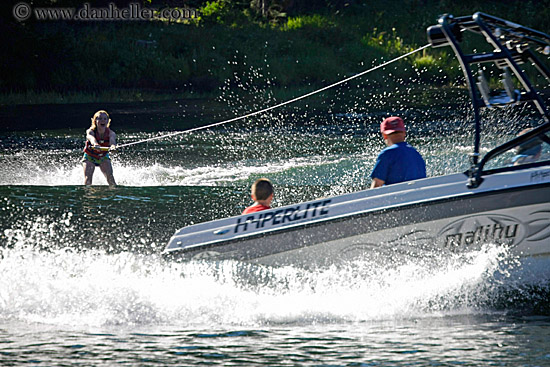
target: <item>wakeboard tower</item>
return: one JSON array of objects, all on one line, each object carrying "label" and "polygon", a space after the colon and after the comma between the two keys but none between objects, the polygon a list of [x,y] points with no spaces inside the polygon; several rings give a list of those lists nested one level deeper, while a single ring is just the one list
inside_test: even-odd
[{"label": "wakeboard tower", "polygon": [[[473,250],[488,243],[505,246],[520,256],[550,256],[550,119],[543,97],[537,92],[520,65],[530,63],[550,83],[550,70],[537,58],[537,54],[550,55],[550,37],[544,33],[482,13],[464,17],[442,16],[437,24],[426,29],[431,47],[451,46],[460,64],[472,100],[474,139],[469,169],[464,172],[406,182],[358,192],[315,200],[188,226],[175,232],[163,252],[170,258],[187,260],[208,259],[230,259],[271,265],[322,266],[335,264],[364,257],[391,256],[398,254],[421,256],[431,252],[463,252]],[[496,147],[481,156],[482,126],[481,109],[515,105],[531,103],[540,117],[535,128]],[[481,35],[494,51],[465,53],[461,44],[465,33]],[[488,84],[483,69],[489,63],[502,72],[502,92],[494,94]],[[478,67],[477,79],[473,67]]]}]

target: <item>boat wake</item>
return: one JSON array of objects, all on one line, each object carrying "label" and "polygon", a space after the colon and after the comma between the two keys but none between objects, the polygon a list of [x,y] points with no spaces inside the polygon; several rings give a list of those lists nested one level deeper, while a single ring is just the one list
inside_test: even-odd
[{"label": "boat wake", "polygon": [[398,265],[372,263],[357,261],[344,266],[309,270],[291,267],[274,268],[232,261],[168,263],[155,255],[142,255],[126,252],[111,254],[98,250],[77,251],[73,249],[39,250],[27,245],[1,249],[0,274],[0,319],[4,322],[15,322],[83,326],[128,326],[173,324],[184,327],[192,325],[242,325],[257,326],[274,324],[347,323],[446,316],[460,314],[485,314],[505,311],[525,313],[524,304],[544,307],[544,299],[550,295],[548,285],[537,283],[535,273],[530,273],[517,259],[511,258],[502,247],[488,246],[481,250],[431,263],[414,259]]},{"label": "boat wake", "polygon": [[[143,149],[131,147],[127,151],[123,148],[113,154],[112,161],[115,179],[120,186],[220,186],[245,183],[248,187],[257,177],[269,176],[275,183],[289,185],[357,185],[364,184],[382,145],[379,139],[373,139],[369,132],[357,131],[358,126],[344,125],[331,129],[329,136],[322,125],[313,134],[306,127],[281,129],[271,134],[253,131],[240,133],[218,132],[214,134],[197,134],[170,141],[155,141]],[[27,147],[6,143],[6,154],[0,158],[5,174],[0,176],[0,185],[69,186],[83,184],[82,151],[72,146],[63,146],[61,141],[32,136]],[[463,138],[454,138],[452,143],[426,137],[420,145],[422,154],[428,162],[428,176],[434,176],[465,169],[462,157],[466,143]],[[97,168],[93,180],[93,185],[107,185],[106,179]],[[80,137],[70,136],[62,141],[73,139],[79,141]],[[62,147],[51,150],[50,145]]]},{"label": "boat wake", "polygon": [[[155,162],[137,162],[130,160],[113,160],[113,168],[117,184],[124,186],[220,186],[237,184],[242,182],[248,184],[252,177],[259,177],[266,174],[272,177],[281,176],[281,182],[297,185],[312,184],[330,184],[340,180],[338,174],[347,173],[351,169],[359,173],[360,158],[339,156],[315,155],[316,156],[273,159],[253,159],[230,162],[207,164],[191,164],[182,161],[174,162],[165,161]],[[40,166],[36,163],[39,157],[18,156],[14,155],[5,164],[14,168],[6,170],[7,174],[0,177],[0,185],[29,185],[52,186],[83,185],[83,168],[75,157],[57,157],[50,159],[44,159]],[[93,180],[93,185],[107,185],[106,179],[97,167]],[[355,180],[364,179],[362,175]]]}]

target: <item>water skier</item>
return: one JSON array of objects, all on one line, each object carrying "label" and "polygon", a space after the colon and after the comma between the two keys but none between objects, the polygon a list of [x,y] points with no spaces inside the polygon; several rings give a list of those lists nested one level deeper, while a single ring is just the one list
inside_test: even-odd
[{"label": "water skier", "polygon": [[83,164],[85,180],[85,185],[91,185],[94,171],[96,166],[99,166],[106,178],[109,185],[112,186],[116,185],[114,178],[109,151],[116,149],[116,133],[110,129],[111,120],[108,113],[104,110],[100,110],[95,113],[91,120],[91,126],[86,132],[86,143],[82,160]]}]

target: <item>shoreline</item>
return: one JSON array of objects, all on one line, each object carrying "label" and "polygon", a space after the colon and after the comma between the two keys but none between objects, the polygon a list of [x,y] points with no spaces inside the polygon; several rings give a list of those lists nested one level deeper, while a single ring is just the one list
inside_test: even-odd
[{"label": "shoreline", "polygon": [[[152,131],[181,130],[205,125],[244,115],[285,101],[308,92],[300,88],[274,91],[271,96],[255,95],[232,95],[228,98],[200,95],[194,97],[164,94],[159,100],[110,101],[83,101],[72,103],[43,103],[0,105],[1,132],[8,132],[68,129],[81,129],[88,126],[91,117],[95,111],[102,109],[107,110],[118,128],[128,130]],[[463,87],[439,87],[427,85],[420,85],[403,91],[388,90],[379,88],[374,90],[357,89],[349,91],[343,99],[340,94],[327,93],[308,98],[255,117],[260,121],[264,118],[279,120],[285,114],[293,116],[294,121],[303,121],[309,124],[313,117],[328,116],[328,120],[323,120],[318,123],[327,123],[331,116],[343,119],[356,118],[367,121],[376,117],[396,113],[406,115],[414,110],[429,110],[432,116],[444,115],[460,106],[470,108],[467,90]],[[550,89],[538,91],[546,99],[550,98]],[[403,109],[404,104],[409,107]]]}]

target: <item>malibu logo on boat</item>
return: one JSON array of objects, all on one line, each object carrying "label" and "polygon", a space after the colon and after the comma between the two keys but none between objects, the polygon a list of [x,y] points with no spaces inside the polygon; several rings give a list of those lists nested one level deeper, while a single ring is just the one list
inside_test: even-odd
[{"label": "malibu logo on boat", "polygon": [[476,215],[464,218],[449,224],[440,231],[437,236],[442,243],[444,247],[452,249],[467,249],[479,244],[492,243],[506,245],[512,247],[518,244],[524,237],[526,232],[523,224],[518,220],[512,217],[498,214],[492,215]]},{"label": "malibu logo on boat", "polygon": [[234,228],[234,233],[243,232],[253,229],[265,228],[267,226],[271,226],[299,221],[306,219],[327,215],[329,211],[328,206],[332,200],[328,199],[310,203],[297,205],[289,208],[255,213],[245,217],[237,219],[237,223]]}]

